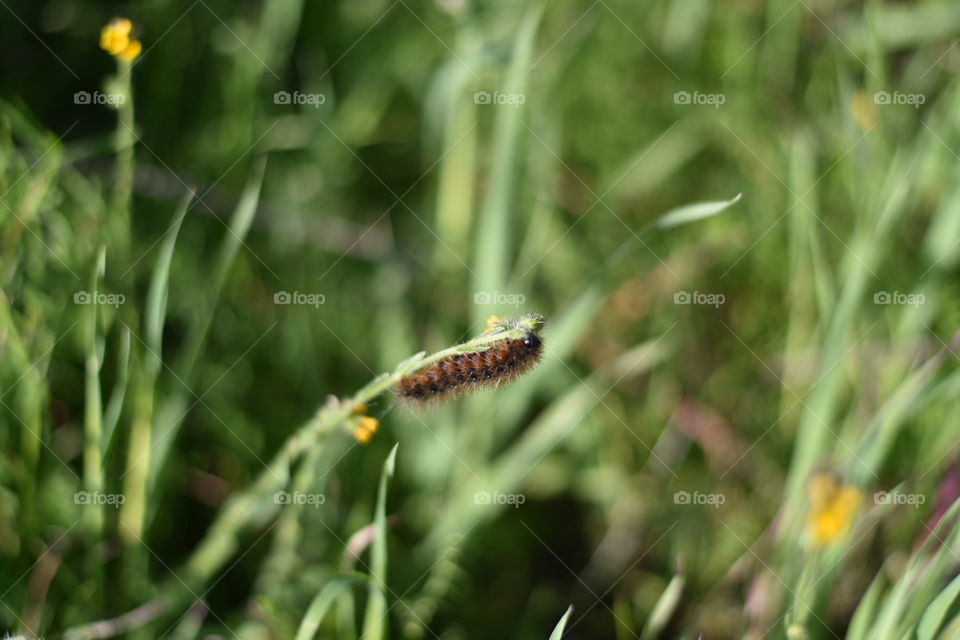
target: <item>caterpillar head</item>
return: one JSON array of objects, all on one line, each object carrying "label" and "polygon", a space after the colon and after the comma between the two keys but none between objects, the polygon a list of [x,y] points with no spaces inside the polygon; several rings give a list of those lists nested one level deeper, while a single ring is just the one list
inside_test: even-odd
[{"label": "caterpillar head", "polygon": [[524,346],[533,351],[533,350],[537,351],[541,348],[542,342],[538,335],[531,331],[526,333],[525,337],[523,338],[523,342]]}]

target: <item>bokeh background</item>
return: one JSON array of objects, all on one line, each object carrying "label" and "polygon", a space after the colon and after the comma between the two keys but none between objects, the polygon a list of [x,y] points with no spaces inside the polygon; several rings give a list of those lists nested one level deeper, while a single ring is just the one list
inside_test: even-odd
[{"label": "bokeh background", "polygon": [[[957,458],[960,186],[960,12],[954,2],[499,0],[32,2],[5,0],[0,8],[0,280],[0,628],[27,637],[293,637],[320,594],[336,595],[316,637],[548,638],[570,604],[566,638],[955,638],[958,549],[951,505],[960,492]],[[319,409],[421,350],[435,352],[483,332],[488,316],[546,315],[544,362],[516,385],[415,412],[382,395],[366,409],[380,428],[367,444],[356,442],[349,418],[279,468],[271,461]],[[129,16],[144,50],[127,66],[98,47],[100,29],[115,16]],[[314,504],[278,504],[275,490],[315,497]],[[381,486],[383,463],[397,442],[394,474]],[[378,490],[385,496],[384,519],[375,524]],[[383,578],[382,593],[362,576]]]}]

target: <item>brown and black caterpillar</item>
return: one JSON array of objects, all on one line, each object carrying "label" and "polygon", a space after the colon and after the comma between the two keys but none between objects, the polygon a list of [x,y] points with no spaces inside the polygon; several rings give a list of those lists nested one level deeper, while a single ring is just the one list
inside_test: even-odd
[{"label": "brown and black caterpillar", "polygon": [[491,324],[490,331],[502,331],[508,335],[502,340],[492,342],[481,350],[455,354],[436,361],[420,371],[402,378],[395,387],[396,394],[402,399],[425,405],[441,401],[490,386],[497,386],[514,380],[532,368],[541,358],[543,343],[539,334],[544,322],[543,316],[525,316],[517,320],[502,321],[498,319]]}]

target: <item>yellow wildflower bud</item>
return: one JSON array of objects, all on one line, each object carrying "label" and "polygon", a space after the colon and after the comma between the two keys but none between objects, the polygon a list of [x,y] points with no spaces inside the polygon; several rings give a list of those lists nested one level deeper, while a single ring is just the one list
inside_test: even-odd
[{"label": "yellow wildflower bud", "polygon": [[115,18],[101,29],[100,38],[100,47],[112,55],[117,56],[127,49],[130,43],[130,36],[133,26],[131,21],[126,18]]},{"label": "yellow wildflower bud", "polygon": [[142,45],[140,41],[132,38],[124,50],[117,54],[116,57],[120,60],[127,62],[133,61],[140,53],[142,49]]},{"label": "yellow wildflower bud", "polygon": [[361,416],[360,419],[360,424],[361,428],[364,428],[370,432],[374,434],[377,430],[379,425],[379,421],[375,418],[368,416]]},{"label": "yellow wildflower bud", "polygon": [[825,546],[835,541],[847,532],[859,508],[862,498],[860,490],[852,486],[839,484],[831,474],[821,474],[811,479],[808,489],[809,493],[810,509],[807,519],[807,532],[813,546]]},{"label": "yellow wildflower bud", "polygon": [[354,431],[354,436],[360,444],[365,444],[369,442],[378,428],[379,423],[377,419],[369,416],[361,416],[358,420],[358,425]]}]

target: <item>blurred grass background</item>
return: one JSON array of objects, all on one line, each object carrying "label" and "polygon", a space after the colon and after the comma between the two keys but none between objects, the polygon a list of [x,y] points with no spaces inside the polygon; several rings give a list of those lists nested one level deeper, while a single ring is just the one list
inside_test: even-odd
[{"label": "blurred grass background", "polygon": [[[319,594],[338,595],[317,637],[546,638],[570,603],[567,637],[944,638],[958,634],[956,515],[947,509],[958,496],[956,401],[960,204],[958,147],[960,15],[954,2],[632,2],[628,0],[368,2],[9,2],[4,2],[0,120],[0,452],[0,628],[29,637],[292,637]],[[393,407],[386,395],[368,408],[381,429],[365,447],[339,428],[303,452],[291,470],[270,461],[331,394],[342,398],[419,350],[436,351],[480,333],[489,314],[547,316],[545,362],[522,382],[423,413]],[[819,474],[862,498],[845,531],[820,546],[810,539],[811,480]],[[129,70],[96,47],[100,28],[117,14],[132,18],[144,50]],[[740,192],[743,200],[717,215],[683,226],[650,229],[663,213],[693,202],[728,200]],[[324,495],[317,508],[256,500],[258,486]],[[76,503],[78,490],[123,497],[121,508]],[[76,102],[77,92],[127,96],[121,108]],[[281,292],[322,295],[323,305],[275,304]],[[123,295],[117,306],[75,303],[78,292]],[[884,504],[874,492],[895,490],[921,504]],[[377,485],[393,444],[399,443],[390,483]],[[478,494],[523,497],[520,505],[483,503]],[[685,505],[678,491],[723,503]],[[377,524],[378,485],[386,503]]]}]

